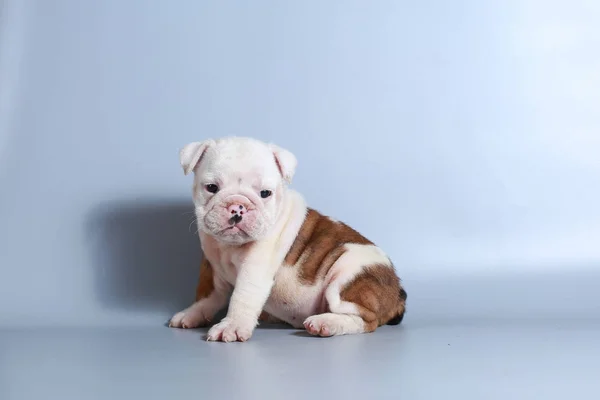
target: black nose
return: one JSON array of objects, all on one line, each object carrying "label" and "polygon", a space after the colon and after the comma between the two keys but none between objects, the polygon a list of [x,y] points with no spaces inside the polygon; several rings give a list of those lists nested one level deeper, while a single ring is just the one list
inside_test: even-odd
[{"label": "black nose", "polygon": [[238,214],[236,214],[229,219],[229,223],[230,225],[234,225],[238,223],[242,220],[242,215]]}]

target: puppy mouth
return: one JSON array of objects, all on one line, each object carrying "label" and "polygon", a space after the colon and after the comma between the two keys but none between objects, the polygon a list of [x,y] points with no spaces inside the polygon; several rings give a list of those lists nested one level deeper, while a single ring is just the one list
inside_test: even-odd
[{"label": "puppy mouth", "polygon": [[245,235],[245,236],[249,236],[244,230],[237,225],[237,223],[236,223],[218,232],[219,235],[223,235],[231,231],[236,231],[241,233]]}]

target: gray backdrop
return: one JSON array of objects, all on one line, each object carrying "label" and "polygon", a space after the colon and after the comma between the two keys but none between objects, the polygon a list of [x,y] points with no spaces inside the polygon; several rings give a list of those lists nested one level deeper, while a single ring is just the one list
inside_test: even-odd
[{"label": "gray backdrop", "polygon": [[407,286],[410,307],[407,323],[438,323],[456,318],[598,316],[600,297],[596,293],[600,252],[600,113],[599,3],[592,1],[513,0],[501,2],[463,1],[320,1],[296,2],[4,0],[0,16],[0,324],[14,326],[36,325],[159,324],[192,300],[200,253],[191,220],[191,178],[183,176],[178,161],[178,149],[189,141],[236,134],[274,141],[296,153],[300,166],[293,186],[304,193],[311,205],[351,224],[390,252]]}]

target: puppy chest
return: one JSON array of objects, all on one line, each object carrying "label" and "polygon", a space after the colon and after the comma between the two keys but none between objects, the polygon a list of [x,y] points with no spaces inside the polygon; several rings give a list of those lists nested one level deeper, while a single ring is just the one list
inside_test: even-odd
[{"label": "puppy chest", "polygon": [[244,249],[236,249],[222,248],[215,246],[204,245],[203,248],[204,254],[216,273],[229,283],[235,286],[236,279],[240,268],[247,256],[247,251]]},{"label": "puppy chest", "polygon": [[237,261],[233,259],[226,253],[221,253],[217,255],[219,256],[205,254],[212,267],[216,274],[220,276],[224,280],[230,284],[235,285],[236,280],[238,273],[238,263],[234,262]]}]

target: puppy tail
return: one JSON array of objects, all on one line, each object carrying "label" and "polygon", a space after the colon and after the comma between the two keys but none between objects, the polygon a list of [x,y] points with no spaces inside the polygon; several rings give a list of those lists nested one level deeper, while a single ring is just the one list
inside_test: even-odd
[{"label": "puppy tail", "polygon": [[407,296],[407,294],[405,290],[401,287],[400,286],[399,293],[398,311],[397,315],[387,322],[387,325],[397,325],[401,323],[404,317],[405,311],[405,307]]}]

